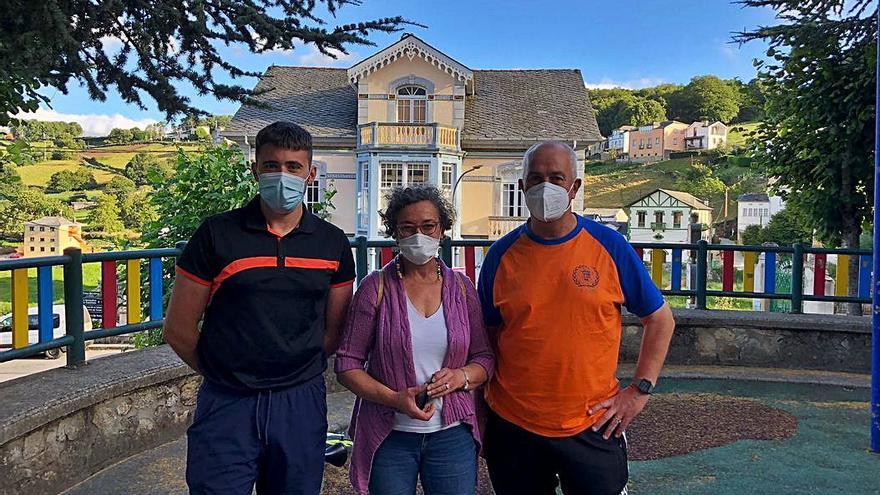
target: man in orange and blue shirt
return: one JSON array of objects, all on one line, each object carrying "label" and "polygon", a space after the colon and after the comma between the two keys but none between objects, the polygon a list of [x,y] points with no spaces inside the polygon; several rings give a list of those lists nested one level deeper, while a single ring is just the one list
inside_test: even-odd
[{"label": "man in orange and blue shirt", "polygon": [[[674,328],[672,314],[635,251],[618,232],[572,213],[570,204],[582,184],[576,173],[577,161],[574,151],[564,143],[550,142],[534,145],[524,155],[521,187],[531,214],[529,221],[494,244],[483,262],[478,287],[486,323],[496,344],[496,372],[484,395],[490,410],[485,433],[485,453],[493,486],[498,495],[552,495],[559,481],[565,494],[592,495],[625,493],[628,474],[624,431],[645,406],[659,375]],[[641,318],[645,330],[634,382],[621,389],[616,376],[621,335],[621,306]]]}]

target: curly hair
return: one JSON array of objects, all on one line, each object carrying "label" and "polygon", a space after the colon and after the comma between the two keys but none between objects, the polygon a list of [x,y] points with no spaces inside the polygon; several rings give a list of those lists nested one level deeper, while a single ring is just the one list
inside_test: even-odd
[{"label": "curly hair", "polygon": [[386,205],[385,211],[380,213],[385,229],[385,234],[390,237],[396,237],[397,229],[397,219],[401,211],[408,206],[423,201],[429,201],[438,209],[440,224],[444,232],[451,229],[455,220],[455,212],[453,206],[443,195],[437,187],[430,185],[416,185],[405,187],[396,187],[385,195]]}]

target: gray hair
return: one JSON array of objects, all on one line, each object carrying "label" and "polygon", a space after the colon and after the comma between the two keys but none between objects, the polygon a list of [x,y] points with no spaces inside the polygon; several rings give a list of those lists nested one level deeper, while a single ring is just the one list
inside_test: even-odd
[{"label": "gray hair", "polygon": [[572,177],[577,179],[578,161],[576,152],[566,143],[558,141],[544,141],[532,145],[524,154],[522,163],[523,167],[522,179],[525,181],[528,175],[531,162],[533,155],[541,148],[545,146],[558,146],[564,148],[569,154],[572,170]]}]

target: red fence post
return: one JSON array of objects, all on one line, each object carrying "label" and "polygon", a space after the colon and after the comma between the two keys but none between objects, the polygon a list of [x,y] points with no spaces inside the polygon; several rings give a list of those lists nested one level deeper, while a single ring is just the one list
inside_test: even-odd
[{"label": "red fence post", "polygon": [[117,303],[117,270],[116,261],[103,261],[101,264],[101,294],[102,316],[102,323],[101,327],[107,329],[116,327],[118,318]]},{"label": "red fence post", "polygon": [[813,290],[813,294],[816,296],[825,296],[825,283],[827,254],[815,254],[815,262]]},{"label": "red fence post", "polygon": [[722,281],[723,291],[732,292],[734,287],[734,251],[723,251],[722,256],[723,266]]},{"label": "red fence post", "polygon": [[382,247],[381,250],[381,257],[382,265],[384,266],[390,262],[393,258],[393,253],[391,247]]},{"label": "red fence post", "polygon": [[470,278],[473,283],[476,283],[476,274],[475,251],[475,246],[464,246],[465,262],[465,267],[466,275]]}]

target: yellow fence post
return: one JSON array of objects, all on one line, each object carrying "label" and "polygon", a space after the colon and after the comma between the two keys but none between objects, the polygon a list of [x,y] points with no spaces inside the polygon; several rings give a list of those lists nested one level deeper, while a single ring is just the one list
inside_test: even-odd
[{"label": "yellow fence post", "polygon": [[663,289],[663,266],[665,255],[665,250],[656,248],[652,249],[651,258],[651,277],[657,287]]},{"label": "yellow fence post", "polygon": [[837,258],[836,276],[835,283],[835,296],[848,296],[849,274],[849,255],[838,255]]},{"label": "yellow fence post", "polygon": [[754,292],[755,268],[757,257],[757,252],[744,252],[743,283],[743,292]]},{"label": "yellow fence post", "polygon": [[141,283],[140,260],[127,260],[127,281],[126,285],[127,307],[127,323],[129,325],[141,322]]},{"label": "yellow fence post", "polygon": [[12,346],[16,349],[22,348],[28,345],[29,322],[28,309],[28,268],[16,269],[12,271],[12,295],[11,299],[12,307]]}]

